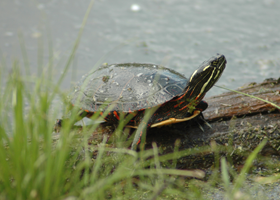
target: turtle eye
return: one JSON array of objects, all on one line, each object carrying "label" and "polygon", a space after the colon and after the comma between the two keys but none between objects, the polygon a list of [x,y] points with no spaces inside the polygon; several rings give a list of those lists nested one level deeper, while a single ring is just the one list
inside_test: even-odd
[{"label": "turtle eye", "polygon": [[217,66],[218,65],[218,61],[216,60],[215,60],[211,62],[212,67],[213,66]]}]

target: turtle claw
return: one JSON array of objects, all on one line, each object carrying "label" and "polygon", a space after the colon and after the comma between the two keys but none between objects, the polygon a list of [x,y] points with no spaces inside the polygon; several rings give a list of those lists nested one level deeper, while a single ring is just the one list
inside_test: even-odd
[{"label": "turtle claw", "polygon": [[207,126],[212,129],[213,129],[211,125],[206,121],[204,121]]},{"label": "turtle claw", "polygon": [[198,123],[199,128],[204,132],[204,130],[202,126]]},{"label": "turtle claw", "polygon": [[[210,128],[212,129],[212,127],[205,119],[202,113],[200,113],[199,119],[203,121],[204,123],[205,124]],[[204,130],[200,123],[199,124],[199,120],[196,120],[196,122],[197,122],[200,129],[204,132]]]},{"label": "turtle claw", "polygon": [[203,123],[205,124],[210,128],[212,129],[212,127],[205,119],[202,113],[201,112],[200,119],[205,122]]}]

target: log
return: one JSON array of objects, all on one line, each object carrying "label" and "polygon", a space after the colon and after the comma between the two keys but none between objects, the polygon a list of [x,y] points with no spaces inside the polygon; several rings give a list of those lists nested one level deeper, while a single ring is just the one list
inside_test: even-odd
[{"label": "log", "polygon": [[[245,116],[251,115],[255,115],[259,113],[266,113],[274,111],[276,108],[272,105],[256,99],[233,92],[229,92],[220,95],[211,97],[205,100],[210,104],[208,109],[204,112],[204,116],[208,121],[213,121],[224,118],[224,119],[228,119],[234,116],[240,117]],[[260,98],[264,99],[276,104],[276,105],[280,105],[280,77],[278,80],[274,79],[267,79],[259,84],[255,83],[251,83],[242,87],[238,91],[256,96]]]},{"label": "log", "polygon": [[[187,169],[188,168],[208,168],[213,165],[215,157],[213,146],[222,147],[218,154],[230,157],[232,164],[241,165],[243,161],[258,145],[265,137],[268,141],[261,154],[267,156],[280,156],[280,111],[272,105],[256,99],[233,92],[228,92],[223,94],[204,99],[208,102],[209,106],[203,113],[205,119],[203,121],[201,117],[185,122],[162,127],[149,129],[147,135],[145,149],[151,149],[154,141],[160,149],[160,154],[163,155],[173,152],[178,146],[178,151],[184,151],[202,148],[207,149],[201,153],[197,153],[181,157],[178,161],[177,168]],[[267,79],[261,83],[250,83],[238,89],[239,91],[259,97],[272,102],[280,106],[280,78],[278,79]],[[100,137],[100,132],[105,133],[110,135],[113,131],[113,128],[103,123],[100,129],[94,132],[92,136],[89,140],[90,143]],[[211,127],[205,123],[205,120],[211,125]]]}]

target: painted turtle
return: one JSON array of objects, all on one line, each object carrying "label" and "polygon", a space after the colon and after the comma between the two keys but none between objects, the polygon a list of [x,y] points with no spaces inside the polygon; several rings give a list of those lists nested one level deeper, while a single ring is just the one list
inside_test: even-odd
[{"label": "painted turtle", "polygon": [[[201,66],[193,72],[189,79],[177,72],[159,65],[136,63],[124,63],[120,64],[104,65],[95,71],[84,76],[80,82],[75,88],[71,96],[71,103],[75,106],[79,106],[82,111],[80,117],[91,117],[95,112],[99,112],[106,122],[116,124],[119,122],[121,113],[127,115],[131,113],[134,116],[127,125],[138,129],[131,147],[133,150],[139,142],[143,131],[147,128],[160,126],[190,120],[206,109],[208,105],[202,99],[208,90],[217,82],[223,71],[226,65],[226,60],[224,55],[217,54],[207,61],[203,62]],[[147,121],[143,120],[145,112],[149,110],[154,110]],[[109,107],[110,111],[105,117],[104,113]]]}]

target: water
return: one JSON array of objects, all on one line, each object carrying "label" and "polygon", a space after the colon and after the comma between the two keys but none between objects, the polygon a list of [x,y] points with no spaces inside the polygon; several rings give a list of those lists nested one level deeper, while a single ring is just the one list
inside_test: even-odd
[{"label": "water", "polygon": [[[122,0],[96,0],[83,34],[74,64],[77,69],[71,69],[62,85],[65,90],[70,88],[70,82],[77,82],[81,76],[91,70],[96,62],[107,53],[125,41],[129,40],[129,44],[119,48],[103,60],[108,63],[133,62],[145,62],[165,65],[180,72],[188,77],[202,62],[217,53],[224,54],[228,61],[227,68],[217,84],[234,89],[248,82],[259,82],[271,77],[278,78],[280,74],[280,11],[280,1],[274,0],[247,0],[225,1],[219,0],[215,1],[203,0],[144,0],[140,1]],[[55,73],[60,74],[78,33],[82,20],[90,1],[60,0],[41,1],[23,0],[1,0],[0,5],[0,46],[1,52],[10,64],[14,58],[21,57],[18,35],[19,30],[23,34],[32,71],[35,73],[40,62],[38,62],[38,47],[45,49],[41,55],[46,61],[48,57],[47,42],[50,34],[55,56]],[[207,94],[212,95],[224,92],[223,90],[215,87]],[[42,39],[44,46],[37,43]]]}]

